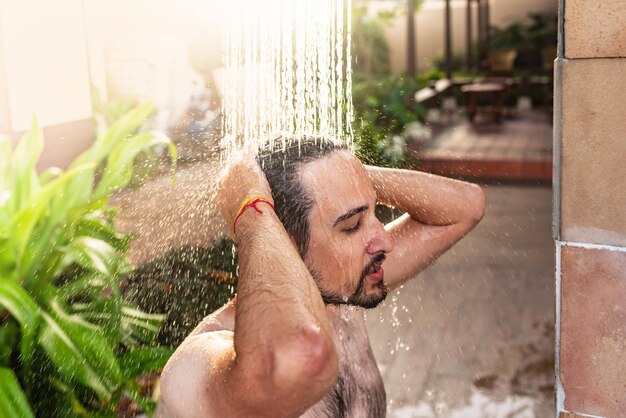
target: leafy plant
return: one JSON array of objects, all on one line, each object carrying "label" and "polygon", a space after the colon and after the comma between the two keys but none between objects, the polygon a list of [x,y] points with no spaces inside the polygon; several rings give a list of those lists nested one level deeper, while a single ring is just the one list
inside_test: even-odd
[{"label": "leafy plant", "polygon": [[149,412],[152,407],[150,399],[141,395],[136,376],[163,366],[171,351],[158,347],[137,347],[137,344],[149,344],[156,334],[161,317],[144,313],[122,300],[118,280],[130,267],[124,255],[128,248],[129,237],[116,232],[114,222],[115,211],[107,205],[110,194],[128,185],[133,173],[135,157],[142,151],[158,144],[168,145],[174,163],[177,151],[167,138],[155,132],[144,132],[139,129],[155,108],[150,101],[137,106],[122,116],[97,138],[91,147],[75,159],[66,172],[53,167],[39,175],[34,167],[42,151],[44,142],[42,131],[36,121],[13,150],[9,138],[0,139],[0,234],[0,415],[14,417],[39,415],[52,416],[115,416],[117,402],[123,397],[131,398]]},{"label": "leafy plant", "polygon": [[510,49],[516,49],[525,46],[526,39],[525,28],[521,23],[516,22],[502,28],[495,26],[491,26],[490,43],[490,47],[495,50]]},{"label": "leafy plant", "polygon": [[[445,73],[446,69],[446,60],[444,55],[441,51],[440,53],[435,54],[431,60],[431,68],[428,72],[434,71],[433,75],[440,74],[442,75],[441,79],[446,77]],[[452,72],[457,73],[465,69],[466,65],[466,55],[464,51],[454,51],[451,57]]]},{"label": "leafy plant", "polygon": [[102,134],[112,124],[133,108],[139,104],[134,99],[121,97],[111,98],[107,100],[103,100],[101,94],[95,86],[92,86],[91,90],[92,104],[97,135]]},{"label": "leafy plant", "polygon": [[[382,27],[397,18],[408,13],[407,6],[411,7],[406,0],[387,0],[384,8],[378,8],[375,13],[370,10],[369,3],[383,4],[379,1],[365,0],[354,0],[352,14],[353,64],[355,78],[369,81],[374,77],[378,77],[388,74],[390,70],[390,51]],[[424,0],[414,0],[413,5],[413,12],[418,12]]]},{"label": "leafy plant", "polygon": [[526,35],[530,44],[537,48],[556,47],[558,32],[558,17],[554,14],[529,13],[528,17],[530,21],[526,28]]},{"label": "leafy plant", "polygon": [[205,316],[221,307],[235,295],[237,283],[237,255],[234,241],[227,239],[223,239],[209,249],[190,247],[178,248],[159,258],[141,266],[128,275],[123,293],[125,298],[150,313],[164,314],[165,318],[157,336],[158,343],[170,347],[177,347]]},{"label": "leafy plant", "polygon": [[407,125],[411,123],[423,121],[425,116],[425,108],[414,101],[413,95],[423,85],[414,78],[396,77],[392,77],[367,83],[355,83],[353,87],[353,100],[355,112],[355,123],[354,127],[356,152],[361,160],[369,164],[391,167],[399,167],[405,163],[405,155],[403,146],[403,135]]},{"label": "leafy plant", "polygon": [[516,67],[537,69],[542,67],[543,63],[542,54],[546,48],[556,48],[557,38],[557,16],[553,14],[529,13],[525,22],[515,22],[503,27],[497,27],[495,26],[490,28],[490,47],[496,50],[509,49],[513,49],[517,51]]},{"label": "leafy plant", "polygon": [[[91,91],[94,124],[96,129],[96,135],[102,135],[114,122],[118,120],[138,104],[136,100],[131,98],[120,96],[103,100],[98,90],[93,85]],[[134,157],[134,170],[129,185],[131,187],[138,187],[146,180],[157,173],[159,165],[159,156],[162,146],[154,146],[143,149]],[[148,123],[148,120],[143,123]]]}]

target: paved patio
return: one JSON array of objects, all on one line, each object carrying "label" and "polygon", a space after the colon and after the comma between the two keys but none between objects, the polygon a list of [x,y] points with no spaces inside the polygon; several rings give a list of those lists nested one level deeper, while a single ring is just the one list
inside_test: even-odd
[{"label": "paved patio", "polygon": [[514,117],[505,118],[500,124],[491,119],[479,117],[474,123],[469,122],[463,114],[455,115],[453,123],[438,132],[430,142],[421,147],[413,147],[419,160],[418,165],[420,169],[438,174],[477,179],[527,181],[550,183],[552,173],[552,126],[551,115],[545,111],[518,111]]}]

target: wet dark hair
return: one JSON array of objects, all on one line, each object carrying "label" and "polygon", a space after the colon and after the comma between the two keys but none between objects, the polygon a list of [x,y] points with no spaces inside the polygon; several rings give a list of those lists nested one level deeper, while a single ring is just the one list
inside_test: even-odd
[{"label": "wet dark hair", "polygon": [[276,214],[288,233],[296,242],[300,256],[304,257],[307,252],[310,235],[310,231],[308,218],[313,206],[313,200],[300,180],[300,168],[305,164],[322,158],[336,151],[349,150],[345,145],[323,137],[306,136],[282,138],[276,139],[272,145],[268,145],[259,151],[257,160],[269,183],[274,201]]}]

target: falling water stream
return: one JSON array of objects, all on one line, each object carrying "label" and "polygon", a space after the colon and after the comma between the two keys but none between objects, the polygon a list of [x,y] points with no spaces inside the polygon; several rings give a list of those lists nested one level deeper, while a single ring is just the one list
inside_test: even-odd
[{"label": "falling water stream", "polygon": [[290,0],[236,0],[229,6],[227,18],[229,23],[224,39],[224,70],[223,83],[225,94],[222,103],[224,147],[228,152],[238,149],[245,143],[258,146],[275,138],[280,134],[324,136],[351,143],[353,136],[351,125],[353,114],[352,108],[351,27],[351,0],[298,1]]},{"label": "falling water stream", "polygon": [[[290,0],[237,0],[229,7],[227,17],[229,24],[224,38],[223,53],[224,69],[223,88],[226,93],[222,100],[224,162],[232,152],[245,147],[256,149],[281,137],[309,135],[330,138],[352,145],[353,139],[352,124],[353,112],[352,107],[351,0],[296,1]],[[342,317],[346,322],[351,319],[348,305],[342,307]]]}]

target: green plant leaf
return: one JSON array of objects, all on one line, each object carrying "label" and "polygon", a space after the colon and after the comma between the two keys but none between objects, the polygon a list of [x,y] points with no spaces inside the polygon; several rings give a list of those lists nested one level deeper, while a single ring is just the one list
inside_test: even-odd
[{"label": "green plant leaf", "polygon": [[92,147],[81,155],[72,163],[71,168],[88,162],[100,162],[109,155],[112,150],[122,142],[134,135],[141,126],[156,109],[152,101],[147,101],[138,105],[115,121],[105,133],[104,135],[98,137]]},{"label": "green plant leaf", "polygon": [[139,384],[134,381],[129,381],[128,386],[128,390],[124,390],[124,395],[137,404],[146,415],[152,416],[156,407],[156,402],[152,398],[145,396],[141,396],[142,389]]},{"label": "green plant leaf", "polygon": [[113,247],[103,240],[87,236],[83,236],[76,239],[71,242],[67,251],[69,256],[82,267],[86,269],[96,271],[104,275],[109,276],[116,275],[118,267],[122,261],[122,258]]},{"label": "green plant leaf", "polygon": [[107,221],[102,211],[97,211],[83,216],[76,222],[74,236],[87,236],[97,238],[106,242],[121,254],[126,253],[129,247],[130,239],[130,235],[122,233],[116,231],[112,222]]},{"label": "green plant leaf", "polygon": [[161,324],[164,318],[164,315],[156,314],[149,314],[127,304],[122,309],[122,325],[126,339],[125,342],[128,345],[140,343],[148,343],[154,340],[159,330]]},{"label": "green plant leaf", "polygon": [[32,195],[39,189],[39,183],[35,167],[44,146],[43,133],[38,123],[36,118],[34,118],[32,128],[22,136],[15,149],[11,161],[11,169],[12,181],[11,190],[13,194],[12,204],[14,213],[23,207],[30,200]]},{"label": "green plant leaf", "polygon": [[121,368],[126,379],[135,379],[141,375],[159,371],[163,368],[175,350],[170,348],[162,347],[134,347],[120,357],[120,363]]},{"label": "green plant leaf", "polygon": [[10,280],[0,278],[0,306],[4,307],[20,325],[22,330],[22,337],[20,345],[20,353],[23,361],[29,366],[34,351],[37,333],[40,321],[40,306],[17,284]]},{"label": "green plant leaf", "polygon": [[72,241],[67,250],[67,255],[85,270],[99,273],[101,277],[108,281],[106,289],[112,294],[105,297],[99,295],[108,318],[107,322],[102,324],[104,333],[111,343],[119,341],[122,325],[121,320],[122,312],[121,293],[119,287],[119,275],[130,268],[129,264],[125,258],[121,255],[110,245],[105,241],[92,237],[84,236]]},{"label": "green plant leaf", "polygon": [[0,416],[4,417],[19,418],[34,418],[34,415],[27,400],[27,399],[12,370],[0,366]]},{"label": "green plant leaf", "polygon": [[[65,213],[47,219],[45,226],[32,235],[22,259],[29,267],[23,276],[38,277],[40,282],[49,282],[52,278],[61,274],[63,269],[68,267],[69,263],[63,264],[64,254],[59,250],[66,246],[74,237],[84,235],[91,236],[88,232],[82,233],[78,229],[78,225],[85,219],[95,218],[104,213],[103,209],[106,205],[108,199],[104,198],[69,208]],[[110,228],[114,228],[112,222]],[[62,222],[63,227],[59,227]],[[101,238],[99,235],[94,237]]]},{"label": "green plant leaf", "polygon": [[16,258],[15,249],[13,243],[9,234],[8,234],[6,225],[0,224],[0,276],[7,277],[13,277],[16,263]]},{"label": "green plant leaf", "polygon": [[111,153],[109,157],[101,179],[94,194],[97,198],[109,194],[125,186],[130,182],[134,168],[134,160],[140,153],[157,145],[169,145],[173,163],[176,161],[176,150],[169,138],[160,132],[155,131],[141,133],[134,136],[128,141],[117,146]]},{"label": "green plant leaf", "polygon": [[122,377],[113,348],[104,337],[100,328],[84,321],[77,317],[69,315],[62,310],[54,298],[50,303],[51,313],[41,313],[44,320],[39,337],[40,344],[61,375],[70,381],[77,381],[91,389],[103,400],[111,400],[112,393],[121,383]]},{"label": "green plant leaf", "polygon": [[[50,202],[55,195],[66,183],[86,170],[90,169],[91,165],[87,164],[76,168],[67,172],[53,180],[45,186],[25,204],[20,209],[12,218],[8,227],[8,231],[12,241],[17,262],[17,275],[21,274],[30,266],[26,265],[20,265],[20,262],[35,226],[41,219],[49,208]],[[24,282],[30,285],[37,279],[33,277],[25,277]]]},{"label": "green plant leaf", "polygon": [[110,285],[110,280],[108,277],[93,271],[85,274],[79,277],[74,278],[70,281],[59,288],[59,293],[65,302],[69,303],[70,300],[81,296],[89,296],[94,294],[102,296],[102,293],[106,287]]},{"label": "green plant leaf", "polygon": [[122,394],[132,401],[137,404],[144,413],[149,416],[153,416],[156,406],[156,402],[149,396],[143,396],[142,393],[145,390],[134,380],[129,380],[126,389]]},{"label": "green plant leaf", "polygon": [[43,186],[59,176],[63,173],[63,170],[58,167],[51,167],[47,169],[39,176],[39,181],[42,186]]},{"label": "green plant leaf", "polygon": [[[17,322],[13,320],[4,320],[0,328],[0,366],[9,366],[11,363],[11,356],[13,351],[18,347],[20,332]],[[2,312],[1,308],[0,312]]]},{"label": "green plant leaf", "polygon": [[50,381],[51,387],[58,391],[58,395],[54,394],[55,399],[52,400],[56,403],[53,407],[58,417],[72,416],[77,418],[80,417],[90,418],[101,415],[97,413],[94,414],[95,411],[88,410],[78,398],[74,387],[54,376],[50,376]]},{"label": "green plant leaf", "polygon": [[133,108],[118,119],[101,135],[97,137],[93,145],[74,160],[70,166],[70,169],[89,163],[96,165],[83,175],[72,180],[64,189],[64,193],[55,200],[53,206],[55,213],[62,213],[74,206],[85,203],[92,199],[93,190],[96,174],[96,167],[102,163],[117,146],[126,141],[136,133],[154,111],[155,107],[151,101],[146,101]]}]

